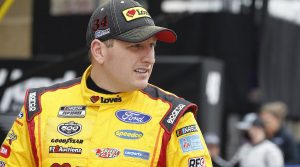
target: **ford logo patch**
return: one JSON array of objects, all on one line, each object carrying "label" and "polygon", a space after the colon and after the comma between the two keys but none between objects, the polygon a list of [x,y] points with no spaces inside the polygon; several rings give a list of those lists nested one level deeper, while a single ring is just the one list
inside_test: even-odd
[{"label": "ford logo patch", "polygon": [[115,113],[115,114],[118,119],[122,121],[127,123],[138,124],[142,124],[146,123],[151,120],[151,116],[150,115],[137,112],[126,110],[120,110]]}]

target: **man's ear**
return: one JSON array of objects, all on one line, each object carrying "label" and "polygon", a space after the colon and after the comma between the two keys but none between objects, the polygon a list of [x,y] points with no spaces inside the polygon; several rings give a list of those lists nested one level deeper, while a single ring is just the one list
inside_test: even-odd
[{"label": "man's ear", "polygon": [[94,39],[91,44],[91,54],[94,60],[100,64],[102,64],[104,61],[104,55],[101,53],[103,53],[102,49],[104,49],[104,45],[105,47],[104,43],[97,39]]}]

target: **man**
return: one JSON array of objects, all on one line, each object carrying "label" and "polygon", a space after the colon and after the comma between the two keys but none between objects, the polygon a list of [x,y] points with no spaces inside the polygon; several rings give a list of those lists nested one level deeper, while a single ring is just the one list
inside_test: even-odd
[{"label": "man", "polygon": [[159,41],[171,43],[176,41],[176,34],[170,29],[155,26],[150,14],[137,2],[130,0],[111,0],[101,5],[95,10],[90,19],[87,30],[87,42],[91,64],[86,70],[82,77],[63,83],[44,88],[31,89],[27,91],[24,106],[1,148],[0,163],[9,166],[49,166],[53,167],[64,166],[99,166],[103,167],[122,166],[127,167],[140,166],[197,167],[212,167],[210,157],[202,135],[194,116],[197,106],[187,101],[148,83],[149,78],[155,61],[154,48],[157,40]]},{"label": "man", "polygon": [[267,138],[277,145],[282,151],[284,155],[285,163],[288,164],[295,164],[299,162],[300,162],[298,156],[297,144],[292,134],[285,128],[284,123],[288,110],[286,104],[280,101],[276,101],[272,102],[269,102],[264,104],[261,108],[260,112],[260,116],[265,123],[266,127],[266,132]]}]

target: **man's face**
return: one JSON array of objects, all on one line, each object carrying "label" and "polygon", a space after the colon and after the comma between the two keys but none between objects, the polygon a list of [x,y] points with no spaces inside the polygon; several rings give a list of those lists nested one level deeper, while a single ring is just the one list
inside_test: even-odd
[{"label": "man's face", "polygon": [[155,61],[155,54],[154,49],[156,42],[156,38],[152,37],[145,41],[137,43],[130,43],[122,41],[116,40],[113,41],[113,47],[107,48],[104,50],[105,58],[103,65],[103,72],[105,73],[99,75],[104,75],[106,83],[111,85],[115,91],[122,92],[126,92],[139,89],[142,89],[146,87],[154,65]]}]

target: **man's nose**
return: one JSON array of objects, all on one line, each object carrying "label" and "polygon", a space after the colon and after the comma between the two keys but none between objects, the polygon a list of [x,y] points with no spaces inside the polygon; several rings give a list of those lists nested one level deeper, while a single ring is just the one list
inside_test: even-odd
[{"label": "man's nose", "polygon": [[152,47],[151,49],[147,49],[144,53],[143,60],[143,62],[151,64],[154,64],[155,62],[155,55],[154,50]]}]

